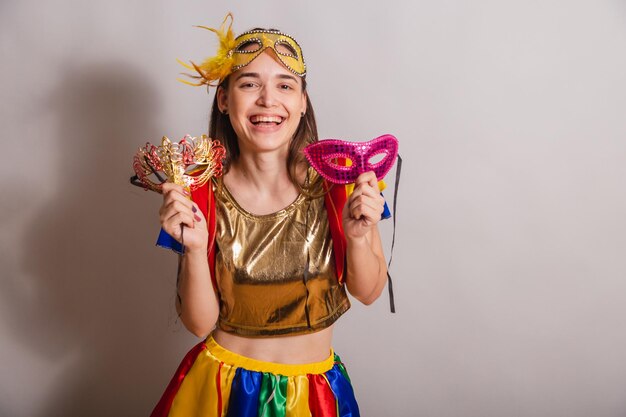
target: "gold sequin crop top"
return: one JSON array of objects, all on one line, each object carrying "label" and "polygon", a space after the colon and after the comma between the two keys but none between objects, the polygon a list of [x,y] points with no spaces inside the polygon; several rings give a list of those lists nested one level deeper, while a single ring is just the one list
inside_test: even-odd
[{"label": "gold sequin crop top", "polygon": [[[215,271],[219,290],[220,306],[218,326],[224,331],[248,337],[304,334],[314,332],[328,327],[351,306],[344,287],[337,279],[327,215],[323,197],[311,199],[300,194],[296,200],[286,208],[270,215],[254,215],[241,208],[224,185],[215,186],[217,223],[216,242],[217,248]],[[307,253],[309,257],[308,270],[306,275]]]}]

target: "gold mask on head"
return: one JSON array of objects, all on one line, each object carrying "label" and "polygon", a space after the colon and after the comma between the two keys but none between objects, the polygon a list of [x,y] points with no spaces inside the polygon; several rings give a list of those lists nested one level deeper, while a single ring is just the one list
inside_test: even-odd
[{"label": "gold mask on head", "polygon": [[[216,29],[203,26],[197,26],[213,32],[218,36],[220,43],[217,54],[205,60],[202,64],[198,65],[193,62],[189,65],[179,60],[178,62],[190,70],[195,70],[198,75],[184,74],[198,82],[192,82],[180,79],[180,81],[193,86],[210,85],[218,85],[230,74],[247,65],[270,47],[280,62],[293,73],[301,77],[306,76],[306,67],[301,48],[294,38],[277,30],[266,30],[262,29],[245,32],[235,38],[232,29],[233,16],[230,12],[225,18],[220,28]],[[230,16],[230,24],[226,30],[226,23]]]},{"label": "gold mask on head", "polygon": [[232,68],[233,72],[247,65],[262,53],[268,48],[272,49],[282,64],[288,69],[295,74],[302,77],[306,74],[306,65],[304,61],[301,48],[293,38],[276,30],[256,30],[246,32],[238,36],[235,40],[238,42],[236,47],[232,50],[235,62]]}]

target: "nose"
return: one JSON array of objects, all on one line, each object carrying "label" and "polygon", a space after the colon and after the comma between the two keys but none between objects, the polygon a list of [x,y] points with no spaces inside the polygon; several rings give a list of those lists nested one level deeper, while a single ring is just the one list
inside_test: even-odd
[{"label": "nose", "polygon": [[264,85],[259,91],[259,95],[257,101],[257,105],[265,107],[271,107],[275,105],[277,100],[274,92],[268,85]]}]

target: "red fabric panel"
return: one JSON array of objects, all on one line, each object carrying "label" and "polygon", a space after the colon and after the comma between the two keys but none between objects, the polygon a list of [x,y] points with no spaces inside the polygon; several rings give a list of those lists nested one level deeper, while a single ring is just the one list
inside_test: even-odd
[{"label": "red fabric panel", "polygon": [[309,374],[307,377],[309,381],[309,406],[312,416],[313,417],[337,417],[337,408],[335,396],[329,386],[327,381],[322,374]]},{"label": "red fabric panel", "polygon": [[216,225],[216,216],[215,199],[212,184],[210,181],[207,187],[208,193],[207,191],[208,211],[207,224],[209,237],[208,248],[208,260],[213,286],[217,294],[218,289],[215,271],[215,247]]},{"label": "red fabric panel", "polygon": [[328,214],[329,226],[331,235],[333,242],[333,249],[335,260],[337,276],[340,283],[344,282],[345,278],[344,274],[345,270],[346,242],[345,236],[343,231],[342,216],[342,212],[347,199],[347,191],[345,185],[331,185],[324,181],[325,190],[330,190],[324,195],[326,208]]},{"label": "red fabric panel", "polygon": [[198,356],[206,347],[204,341],[198,344],[188,352],[182,361],[160,400],[151,414],[151,417],[167,417],[174,399],[184,379]]},{"label": "red fabric panel", "polygon": [[207,226],[209,238],[207,250],[207,254],[211,277],[214,289],[217,293],[218,289],[215,277],[215,242],[216,226],[215,199],[211,180],[209,182],[201,187],[191,192],[193,201],[197,204],[204,217],[207,221]]},{"label": "red fabric panel", "polygon": [[221,378],[221,373],[222,367],[224,363],[220,361],[218,371],[216,376],[217,398],[217,416],[222,416],[223,407],[222,400]]}]

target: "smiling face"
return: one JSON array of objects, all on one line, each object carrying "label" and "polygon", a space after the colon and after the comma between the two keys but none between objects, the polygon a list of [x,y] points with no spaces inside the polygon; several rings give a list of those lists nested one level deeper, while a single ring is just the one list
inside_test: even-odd
[{"label": "smiling face", "polygon": [[287,153],[289,144],[301,120],[302,113],[306,112],[306,94],[303,90],[302,80],[279,62],[273,50],[267,49],[246,66],[230,75],[227,89],[219,88],[217,100],[220,111],[228,113],[230,121],[238,139],[240,152],[266,152],[279,151]]}]

